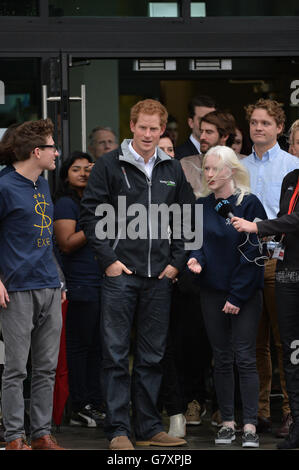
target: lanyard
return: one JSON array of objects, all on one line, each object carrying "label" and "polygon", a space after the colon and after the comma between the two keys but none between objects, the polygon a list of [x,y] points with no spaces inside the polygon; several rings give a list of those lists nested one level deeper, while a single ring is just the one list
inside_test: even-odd
[{"label": "lanyard", "polygon": [[299,177],[297,183],[297,184],[293,194],[290,201],[288,212],[288,214],[291,214],[294,210],[298,199],[299,193]]},{"label": "lanyard", "polygon": [[[292,213],[294,211],[299,195],[299,177],[297,183],[297,184],[292,196],[289,204],[288,215]],[[285,236],[285,233],[283,233],[281,237],[280,244],[282,244]]]}]

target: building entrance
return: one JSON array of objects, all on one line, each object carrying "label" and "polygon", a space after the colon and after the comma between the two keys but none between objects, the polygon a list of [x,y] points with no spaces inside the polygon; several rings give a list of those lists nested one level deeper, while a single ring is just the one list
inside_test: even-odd
[{"label": "building entrance", "polygon": [[299,118],[299,91],[298,58],[294,57],[269,58],[193,59],[184,58],[170,59],[148,59],[134,58],[108,59],[89,57],[76,57],[67,55],[55,57],[0,59],[0,132],[5,130],[10,124],[48,116],[52,118],[56,125],[56,140],[62,148],[62,158],[66,157],[71,150],[88,150],[89,136],[92,129],[98,126],[111,127],[117,135],[119,141],[130,136],[129,121],[129,109],[137,100],[150,97],[161,100],[167,108],[177,127],[178,133],[177,145],[186,140],[190,130],[187,123],[188,116],[187,103],[194,95],[201,94],[212,96],[221,108],[230,111],[235,117],[239,127],[247,132],[244,107],[262,97],[275,99],[283,103],[287,118],[287,128],[294,120]]}]

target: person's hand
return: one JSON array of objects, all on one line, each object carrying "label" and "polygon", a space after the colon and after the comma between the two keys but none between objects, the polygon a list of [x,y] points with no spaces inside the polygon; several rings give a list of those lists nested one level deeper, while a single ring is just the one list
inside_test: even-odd
[{"label": "person's hand", "polygon": [[8,293],[2,281],[0,281],[0,306],[4,308],[7,308],[7,303],[10,301]]},{"label": "person's hand", "polygon": [[123,271],[124,272],[127,274],[132,274],[132,270],[131,272],[124,264],[117,260],[106,268],[105,272],[106,276],[111,277],[115,277],[121,275]]},{"label": "person's hand", "polygon": [[173,282],[175,282],[177,281],[178,269],[173,266],[169,264],[165,268],[160,274],[157,278],[161,279],[165,276],[173,280]]},{"label": "person's hand", "polygon": [[235,306],[229,302],[227,300],[226,302],[222,310],[222,311],[226,313],[235,314],[235,315],[239,313],[240,309],[239,307]]},{"label": "person's hand", "polygon": [[237,217],[232,217],[231,222],[231,223],[235,229],[239,232],[256,233],[258,233],[257,225],[255,222],[251,222],[241,218]]},{"label": "person's hand", "polygon": [[61,304],[63,304],[66,300],[66,292],[65,290],[61,290]]},{"label": "person's hand", "polygon": [[194,273],[199,274],[202,270],[202,268],[200,264],[196,259],[197,258],[190,258],[187,263],[188,268]]}]

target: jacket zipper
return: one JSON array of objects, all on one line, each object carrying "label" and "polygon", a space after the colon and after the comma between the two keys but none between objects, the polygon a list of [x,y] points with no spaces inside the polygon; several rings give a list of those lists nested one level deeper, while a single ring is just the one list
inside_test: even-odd
[{"label": "jacket zipper", "polygon": [[121,169],[123,174],[129,190],[130,188],[131,190],[131,187],[128,179],[127,176],[126,172],[124,167],[122,165]]},{"label": "jacket zipper", "polygon": [[151,256],[152,240],[152,236],[151,217],[151,190],[152,182],[151,178],[147,177],[146,176],[148,187],[148,219],[149,239],[148,258],[148,277],[151,277]]},{"label": "jacket zipper", "polygon": [[[148,261],[148,277],[151,277],[151,258],[152,240],[152,236],[151,215],[151,194],[152,180],[152,176],[151,178],[146,175],[145,174],[148,187],[148,218],[149,238]],[[152,175],[155,168],[162,161],[158,161],[154,166],[152,171]]]}]

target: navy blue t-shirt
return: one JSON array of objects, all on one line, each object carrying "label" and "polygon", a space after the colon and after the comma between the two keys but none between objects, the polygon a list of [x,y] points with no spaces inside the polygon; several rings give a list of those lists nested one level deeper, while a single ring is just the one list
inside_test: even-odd
[{"label": "navy blue t-shirt", "polygon": [[0,178],[4,176],[12,171],[15,171],[15,169],[13,165],[10,164],[6,166],[0,171]]},{"label": "navy blue t-shirt", "polygon": [[61,286],[53,256],[52,236],[53,232],[53,206],[47,181],[41,175],[35,184],[15,171],[11,171],[0,178],[0,277],[8,291],[21,291],[45,288],[56,288]]},{"label": "navy blue t-shirt", "polygon": [[[94,252],[91,248],[89,243],[87,243],[77,250],[69,254],[64,253],[60,253],[60,257],[62,262],[62,267],[66,280],[67,289],[72,291],[82,289],[80,293],[81,300],[84,298],[90,297],[93,290],[92,288],[99,288],[102,278],[101,271]],[[68,196],[64,196],[57,200],[54,209],[54,220],[65,219],[70,219],[76,221],[76,232],[81,230],[79,223],[80,207],[78,203]]]}]

